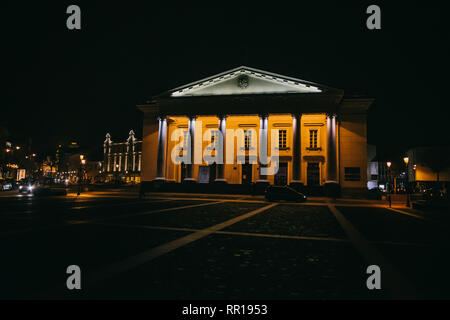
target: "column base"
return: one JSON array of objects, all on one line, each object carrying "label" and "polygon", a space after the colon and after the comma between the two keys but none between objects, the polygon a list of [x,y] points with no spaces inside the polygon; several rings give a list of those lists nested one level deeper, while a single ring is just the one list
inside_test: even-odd
[{"label": "column base", "polygon": [[164,177],[156,177],[156,178],[152,180],[154,181],[166,181],[166,178]]},{"label": "column base", "polygon": [[266,179],[259,179],[254,183],[259,184],[270,184],[270,182]]},{"label": "column base", "polygon": [[228,184],[227,180],[222,178],[217,178],[219,179],[215,179],[214,182],[216,184]]},{"label": "column base", "polygon": [[196,179],[194,178],[185,178],[182,182],[182,183],[187,184],[193,184],[197,183]]}]

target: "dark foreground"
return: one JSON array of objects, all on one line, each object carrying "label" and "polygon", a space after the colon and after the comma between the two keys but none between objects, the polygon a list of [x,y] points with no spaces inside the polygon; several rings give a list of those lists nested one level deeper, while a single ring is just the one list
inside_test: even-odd
[{"label": "dark foreground", "polygon": [[[139,200],[135,194],[117,191],[84,193],[79,198],[73,194],[63,197],[35,197],[11,195],[0,197],[0,270],[2,277],[0,297],[4,299],[44,299],[51,298],[74,299],[358,299],[450,298],[448,272],[450,266],[448,225],[444,218],[427,216],[416,211],[404,209],[389,210],[379,201],[342,201],[330,204],[326,199],[313,199],[304,204],[266,202],[262,197],[179,194],[149,194],[145,200]],[[69,265],[77,265],[81,268],[82,290],[68,290],[66,286],[67,275],[66,270]],[[365,282],[369,276],[366,272],[368,265],[379,265],[381,269],[381,290],[369,290]]]}]

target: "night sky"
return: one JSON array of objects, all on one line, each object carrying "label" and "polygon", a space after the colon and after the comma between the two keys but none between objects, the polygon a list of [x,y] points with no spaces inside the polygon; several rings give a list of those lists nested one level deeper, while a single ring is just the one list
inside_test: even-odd
[{"label": "night sky", "polygon": [[[6,53],[6,89],[3,95],[0,123],[8,128],[11,142],[23,143],[31,138],[34,149],[42,154],[53,153],[57,143],[75,140],[98,156],[106,133],[110,132],[114,141],[125,140],[130,129],[134,129],[138,137],[142,136],[141,114],[136,105],[163,91],[239,66],[244,65],[343,89],[349,94],[364,94],[377,100],[369,111],[368,140],[384,150],[398,151],[414,145],[449,143],[448,62],[449,56],[447,11],[435,4],[423,1],[421,6],[407,2],[386,4],[374,2],[328,1],[296,1],[296,6],[275,2],[253,5],[248,1],[234,3],[214,1],[208,6],[186,2],[182,5],[155,6],[150,0],[137,4],[130,1],[112,2],[49,1],[15,2],[2,11],[2,51]],[[366,7],[371,4],[379,4],[382,12],[382,29],[371,31],[366,28]],[[81,7],[82,30],[71,31],[66,28],[66,7],[74,3]]]}]

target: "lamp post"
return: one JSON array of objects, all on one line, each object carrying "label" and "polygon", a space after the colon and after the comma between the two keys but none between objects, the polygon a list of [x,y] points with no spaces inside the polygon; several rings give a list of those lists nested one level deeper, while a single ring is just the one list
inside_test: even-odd
[{"label": "lamp post", "polygon": [[406,167],[406,206],[409,207],[410,207],[410,203],[409,188],[409,174],[408,167],[409,159],[407,156],[402,159],[404,160]]},{"label": "lamp post", "polygon": [[79,196],[81,192],[82,184],[82,166],[85,164],[86,160],[84,159],[84,155],[80,155],[80,164],[78,178],[78,190],[77,195]]},{"label": "lamp post", "polygon": [[386,164],[388,169],[388,195],[389,207],[391,207],[391,185],[390,168],[392,163],[389,160]]}]

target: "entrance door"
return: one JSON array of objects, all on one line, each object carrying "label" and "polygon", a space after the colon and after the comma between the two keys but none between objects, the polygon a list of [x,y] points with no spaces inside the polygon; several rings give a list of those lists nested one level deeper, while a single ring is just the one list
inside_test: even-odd
[{"label": "entrance door", "polygon": [[279,163],[279,168],[274,178],[274,184],[277,185],[286,185],[287,183],[287,163],[285,162],[281,163]]},{"label": "entrance door", "polygon": [[210,171],[209,166],[199,166],[198,177],[198,183],[209,183],[210,175]]},{"label": "entrance door", "polygon": [[211,183],[215,181],[216,177],[216,163],[212,163],[214,164],[209,165],[209,183]]},{"label": "entrance door", "polygon": [[183,182],[186,176],[186,172],[187,168],[185,163],[183,161],[180,166],[181,166],[180,170],[181,176],[181,178],[180,182]]},{"label": "entrance door", "polygon": [[242,164],[242,184],[250,184],[252,181],[252,164],[244,163],[246,164]]},{"label": "entrance door", "polygon": [[320,185],[320,170],[319,163],[308,163],[307,168],[307,185],[310,186],[316,186]]}]

